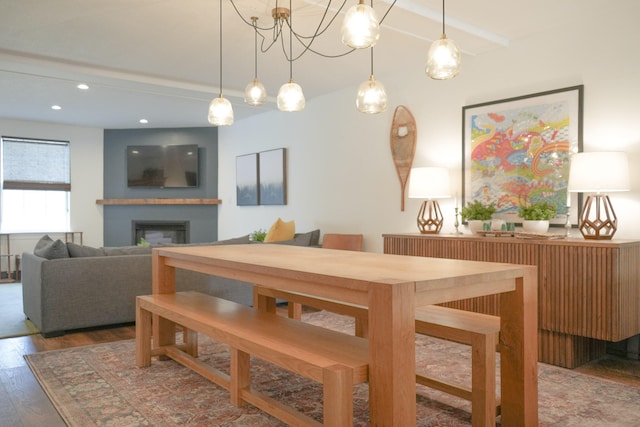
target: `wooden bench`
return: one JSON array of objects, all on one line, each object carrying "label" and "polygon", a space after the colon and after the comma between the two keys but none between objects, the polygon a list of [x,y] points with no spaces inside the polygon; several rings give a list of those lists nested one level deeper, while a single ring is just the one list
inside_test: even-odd
[{"label": "wooden bench", "polygon": [[[416,373],[417,383],[469,400],[472,404],[472,426],[495,425],[495,417],[500,414],[500,403],[496,396],[496,351],[498,344],[500,328],[500,317],[439,306],[432,305],[417,308],[415,315],[415,327],[416,333],[469,345],[472,349],[472,387],[433,378],[424,373]],[[274,298],[298,303],[344,315],[355,317],[355,335],[363,337],[367,336],[368,312],[366,307],[321,298],[299,293],[254,286],[254,304],[258,304],[260,298],[270,298],[259,302],[271,311],[275,311]]]},{"label": "wooden bench", "polygon": [[[295,373],[323,384],[324,424],[330,426],[353,426],[353,385],[368,381],[368,345],[367,340],[247,307],[236,303],[196,292],[181,292],[173,294],[160,294],[136,297],[136,362],[139,367],[150,366],[152,356],[168,356],[229,391],[233,405],[240,406],[249,403],[290,425],[323,425],[313,419],[251,387],[250,380],[250,355],[255,356]],[[193,331],[201,333],[230,346],[230,373],[226,374],[196,359],[197,335]],[[183,345],[172,343],[152,347],[152,314],[186,328],[189,342]]]}]

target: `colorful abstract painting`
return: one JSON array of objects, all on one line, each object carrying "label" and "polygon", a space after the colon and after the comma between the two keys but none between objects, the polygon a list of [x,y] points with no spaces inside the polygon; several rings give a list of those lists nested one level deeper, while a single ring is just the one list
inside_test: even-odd
[{"label": "colorful abstract painting", "polygon": [[518,207],[537,201],[545,201],[556,206],[558,214],[555,223],[566,223],[567,207],[573,203],[567,189],[571,154],[581,150],[581,86],[570,90],[560,90],[467,107],[463,107],[464,135],[463,157],[465,185],[463,192],[466,201],[480,201],[487,204],[492,203],[496,206],[496,216],[517,223]]}]

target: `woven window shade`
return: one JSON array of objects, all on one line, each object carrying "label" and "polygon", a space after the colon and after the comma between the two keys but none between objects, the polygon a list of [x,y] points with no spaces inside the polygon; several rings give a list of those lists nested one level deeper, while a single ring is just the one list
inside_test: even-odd
[{"label": "woven window shade", "polygon": [[8,137],[2,137],[2,143],[3,189],[38,190],[70,191],[69,143],[62,141],[49,141]]}]

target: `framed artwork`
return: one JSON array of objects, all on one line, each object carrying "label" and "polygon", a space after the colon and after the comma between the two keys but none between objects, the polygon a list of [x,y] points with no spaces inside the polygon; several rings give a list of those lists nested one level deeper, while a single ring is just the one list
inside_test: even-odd
[{"label": "framed artwork", "polygon": [[258,205],[259,197],[258,174],[258,153],[253,153],[236,157],[236,182],[237,204],[239,206],[247,206]]},{"label": "framed artwork", "polygon": [[285,166],[286,150],[283,148],[259,152],[259,203],[262,205],[286,205],[286,181]]},{"label": "framed artwork", "polygon": [[557,216],[550,221],[550,225],[566,225],[568,215],[572,225],[578,223],[582,194],[567,192],[571,154],[582,151],[583,85],[467,106],[462,109],[463,142],[462,161],[463,203],[477,201],[487,204],[493,203],[497,209],[494,217],[519,224],[518,207],[537,201],[546,201],[557,208]]}]

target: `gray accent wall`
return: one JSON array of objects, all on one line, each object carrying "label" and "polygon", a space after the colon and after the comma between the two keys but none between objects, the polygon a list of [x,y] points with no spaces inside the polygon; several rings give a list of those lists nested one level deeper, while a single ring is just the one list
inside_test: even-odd
[{"label": "gray accent wall", "polygon": [[[217,127],[202,128],[104,130],[104,199],[180,198],[201,198],[214,199],[218,198],[218,141]],[[179,144],[197,144],[199,157],[199,184],[197,188],[127,188],[126,147],[132,145],[177,145]],[[120,246],[132,244],[132,220],[189,221],[189,241],[193,243],[214,241],[218,239],[218,212],[217,205],[104,205],[104,246]]]}]

